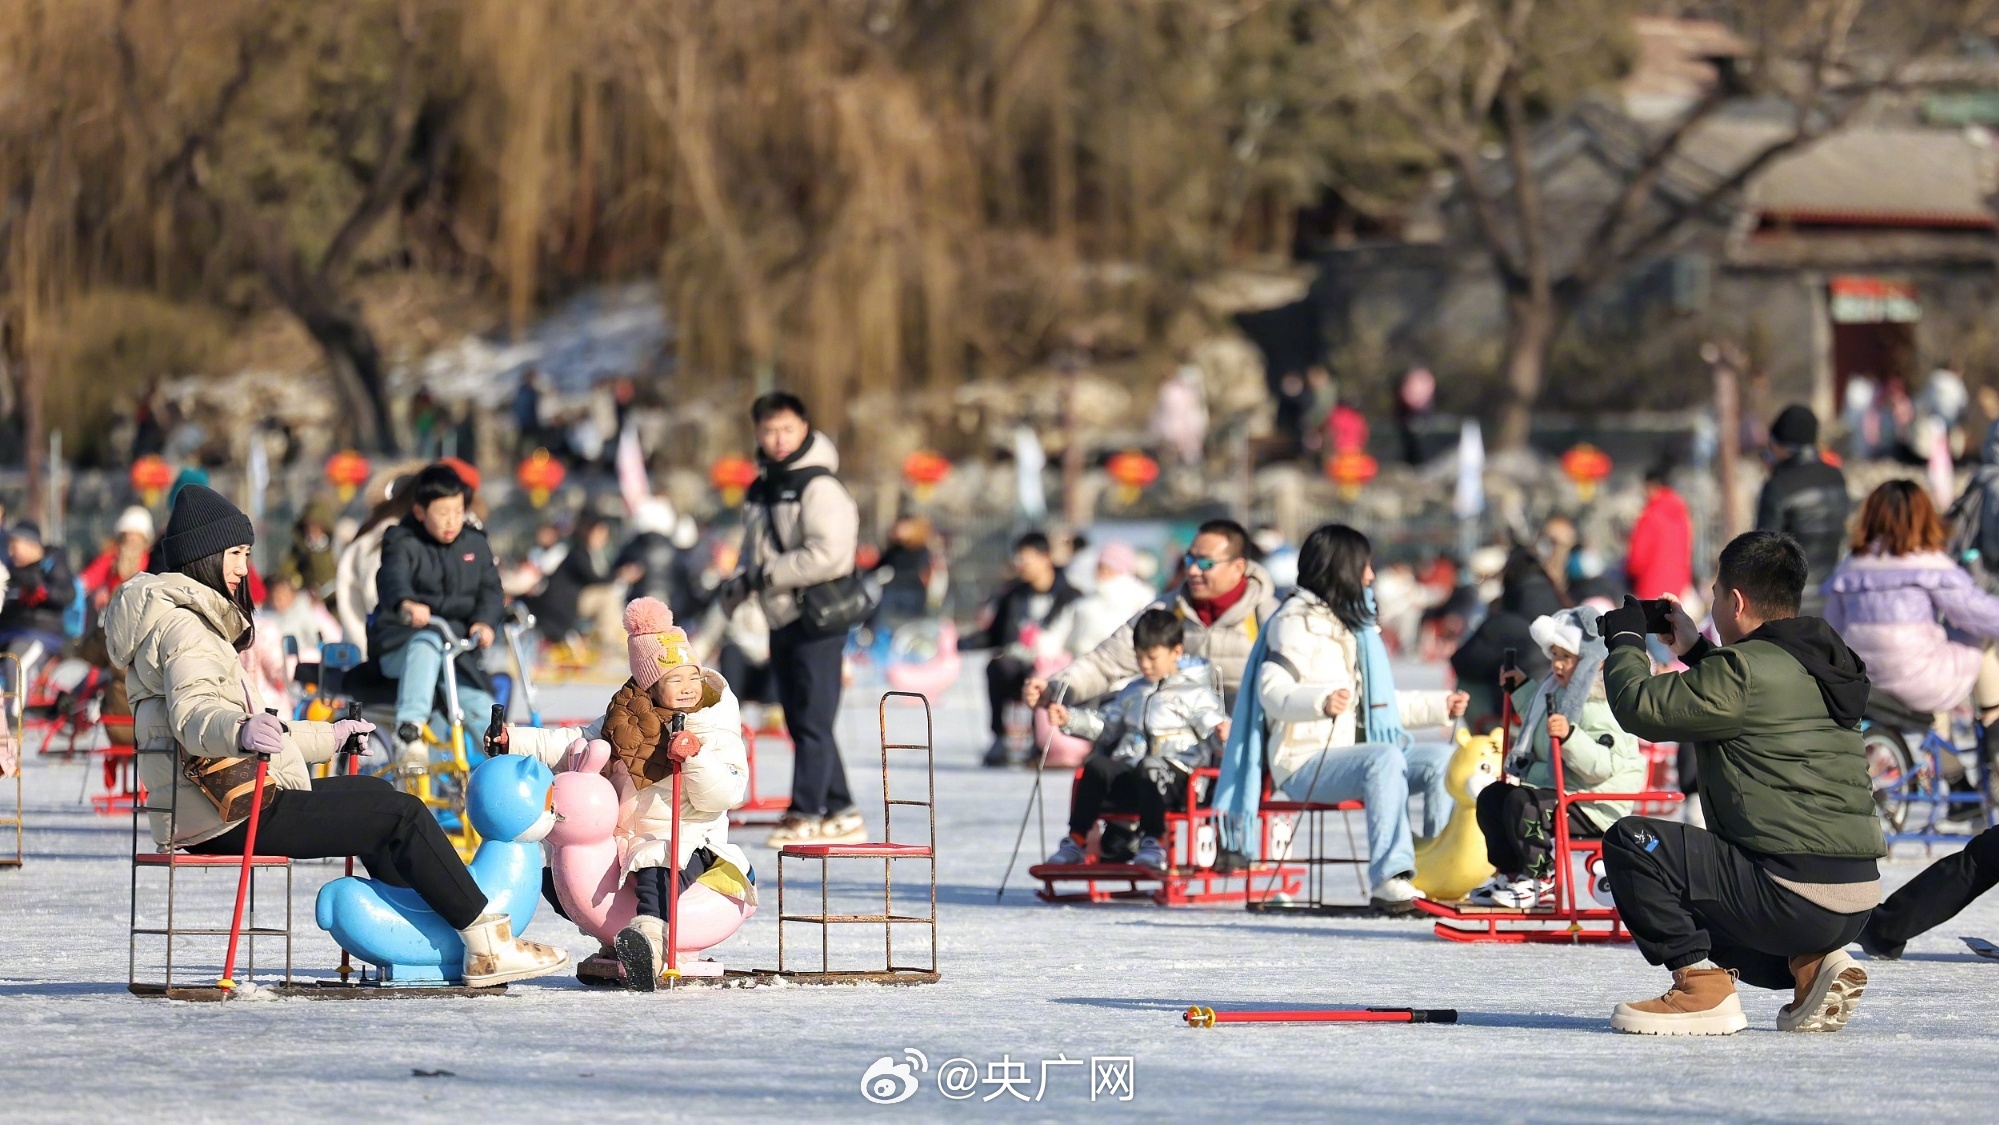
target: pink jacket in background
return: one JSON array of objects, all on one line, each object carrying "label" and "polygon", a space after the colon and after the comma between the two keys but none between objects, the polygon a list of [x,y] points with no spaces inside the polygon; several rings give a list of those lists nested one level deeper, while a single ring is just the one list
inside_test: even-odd
[{"label": "pink jacket in background", "polygon": [[1929,712],[1953,708],[1970,694],[1982,661],[1983,642],[1999,637],[1999,599],[1978,590],[1970,576],[1941,552],[1899,556],[1857,555],[1846,558],[1821,587],[1826,597],[1825,618],[1866,663],[1868,677],[1876,689],[1889,693],[1915,710]]}]

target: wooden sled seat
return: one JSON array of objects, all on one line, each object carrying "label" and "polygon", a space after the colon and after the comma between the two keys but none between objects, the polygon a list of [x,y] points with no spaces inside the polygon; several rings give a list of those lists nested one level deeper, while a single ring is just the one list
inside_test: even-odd
[{"label": "wooden sled seat", "polygon": [[[165,867],[240,868],[243,862],[242,855],[216,854],[197,854],[182,852],[165,853],[140,853],[134,856],[135,865],[149,867]],[[290,866],[291,857],[263,855],[251,856],[251,866],[278,868]]]}]

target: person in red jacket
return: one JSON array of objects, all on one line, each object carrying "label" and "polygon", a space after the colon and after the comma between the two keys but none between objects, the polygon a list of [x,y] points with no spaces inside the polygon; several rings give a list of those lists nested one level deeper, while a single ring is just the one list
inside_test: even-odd
[{"label": "person in red jacket", "polygon": [[78,575],[91,599],[92,609],[101,611],[121,583],[134,575],[148,570],[149,554],[155,534],[154,518],[146,508],[137,505],[126,508],[113,527],[114,539],[101,554]]},{"label": "person in red jacket", "polygon": [[1685,501],[1669,486],[1665,467],[1654,467],[1645,474],[1646,503],[1630,534],[1626,570],[1631,593],[1638,598],[1653,599],[1664,596],[1683,597],[1692,584],[1692,524]]}]

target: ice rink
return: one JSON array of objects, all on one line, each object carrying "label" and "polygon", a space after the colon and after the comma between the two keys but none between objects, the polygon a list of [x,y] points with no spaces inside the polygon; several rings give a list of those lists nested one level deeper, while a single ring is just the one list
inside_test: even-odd
[{"label": "ice rink", "polygon": [[[1999,1101],[1999,966],[1964,951],[1959,933],[1999,938],[1999,895],[1912,946],[1904,962],[1864,963],[1874,979],[1851,1027],[1836,1036],[1780,1036],[1772,1020],[1788,995],[1744,990],[1752,1028],[1731,1038],[1683,1040],[1619,1036],[1607,1028],[1614,1003],[1659,994],[1668,980],[1628,947],[1462,946],[1434,938],[1426,921],[1253,916],[1238,910],[1054,907],[1038,902],[1018,869],[1004,903],[994,897],[1032,779],[1028,772],[983,770],[983,677],[972,664],[937,718],[942,983],[926,987],[783,987],[642,994],[588,990],[567,978],[514,985],[504,997],[407,1001],[192,1004],[133,998],[125,990],[129,820],[92,815],[79,801],[86,765],[29,755],[27,867],[0,872],[0,1120],[798,1121],[941,1118],[1076,1121],[1102,1116],[1182,1121],[1992,1121]],[[1192,1002],[1224,1006],[1394,1005],[1461,1009],[1458,1026],[1184,1027],[1179,1013]],[[873,694],[852,691],[841,732],[856,797],[876,828],[880,814]],[[719,952],[733,968],[775,964],[775,873],[757,830],[744,830],[765,894],[764,913]],[[312,893],[339,865],[299,863],[295,901],[299,971],[326,976],[339,954],[311,922]],[[874,1106],[862,1096],[862,1075],[884,1057],[909,1068],[917,1089],[900,1105]],[[609,687],[547,687],[543,709],[557,717],[600,710]],[[225,926],[234,874],[203,876],[188,909]],[[586,955],[595,945],[544,909],[527,934]],[[895,785],[922,785],[920,755],[900,754],[890,766]],[[1890,890],[1924,865],[1913,850],[1884,866]],[[1066,809],[1067,777],[1051,774],[1050,826]],[[878,931],[844,951],[856,960],[880,953]],[[784,790],[786,757],[777,754],[762,785]],[[844,887],[860,893],[872,865],[856,863]],[[898,961],[916,954],[920,930],[901,935]],[[1435,671],[1407,669],[1404,686],[1418,686]],[[260,976],[278,952],[260,950]]]}]

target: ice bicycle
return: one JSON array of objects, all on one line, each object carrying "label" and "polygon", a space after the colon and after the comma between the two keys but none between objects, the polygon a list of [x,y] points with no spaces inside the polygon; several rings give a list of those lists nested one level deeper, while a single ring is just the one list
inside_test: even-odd
[{"label": "ice bicycle", "polygon": [[[1877,812],[1888,844],[1915,843],[1928,847],[1941,843],[1963,843],[1970,835],[1999,822],[1999,793],[1995,793],[1991,755],[1985,748],[1985,728],[1975,718],[1953,713],[1948,723],[1952,738],[1938,732],[1938,716],[1919,711],[1878,690],[1871,695],[1862,720],[1862,735]],[[1961,728],[1968,728],[1970,745],[1962,745],[1955,738]],[[1964,824],[1963,830],[1951,831],[1948,826],[1953,821]]]}]

